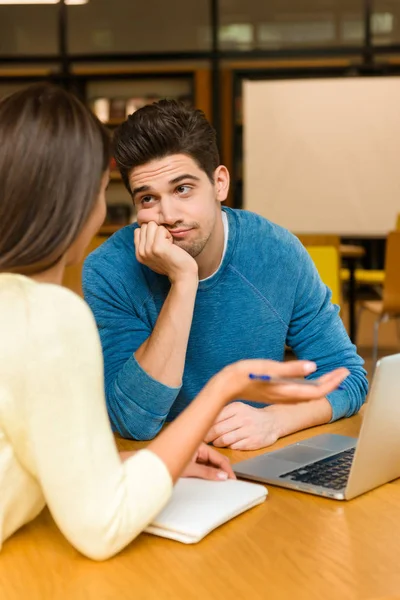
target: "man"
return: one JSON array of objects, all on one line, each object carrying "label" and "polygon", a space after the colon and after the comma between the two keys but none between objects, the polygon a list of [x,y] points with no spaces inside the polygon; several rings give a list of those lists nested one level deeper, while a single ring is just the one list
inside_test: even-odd
[{"label": "man", "polygon": [[266,358],[282,361],[286,343],[299,358],[317,362],[317,377],[342,366],[351,372],[341,388],[320,399],[292,404],[257,407],[238,401],[224,407],[205,441],[235,449],[254,449],[272,444],[280,437],[298,430],[354,414],[365,400],[367,385],[363,363],[347,336],[336,307],[330,301],[330,292],[322,283],[307,252],[291,233],[257,215],[221,207],[228,194],[229,172],[219,162],[214,130],[200,111],[189,109],[173,101],[161,101],[137,111],[116,131],[114,153],[124,182],[132,197],[137,213],[137,224],[123,228],[89,256],[85,264],[83,280],[85,296],[93,311],[100,331],[104,355],[107,404],[113,428],[126,438],[152,439],[166,422],[171,420],[187,406],[212,375],[228,364],[244,358]]}]

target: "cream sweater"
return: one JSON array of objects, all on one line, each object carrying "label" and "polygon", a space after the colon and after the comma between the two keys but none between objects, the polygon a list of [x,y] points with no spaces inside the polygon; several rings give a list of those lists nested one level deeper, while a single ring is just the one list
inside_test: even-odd
[{"label": "cream sweater", "polygon": [[90,558],[101,560],[112,556],[137,536],[165,505],[172,492],[172,481],[164,463],[151,451],[143,450],[121,464],[109,423],[104,394],[102,351],[94,319],[86,303],[68,290],[56,285],[40,284],[20,275],[0,274],[0,544],[20,527],[37,516],[47,503],[59,528],[75,547]]}]

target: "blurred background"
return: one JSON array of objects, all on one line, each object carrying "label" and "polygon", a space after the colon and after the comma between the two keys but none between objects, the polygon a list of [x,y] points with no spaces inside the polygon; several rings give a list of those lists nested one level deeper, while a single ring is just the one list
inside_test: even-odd
[{"label": "blurred background", "polygon": [[[398,351],[397,318],[400,314],[400,288],[397,275],[400,256],[397,231],[400,208],[400,168],[396,166],[400,147],[400,0],[146,0],[102,0],[28,1],[0,0],[0,98],[29,83],[47,80],[75,92],[111,130],[138,108],[161,98],[175,98],[203,110],[217,130],[222,163],[231,171],[232,185],[227,205],[236,208],[249,208],[292,230],[304,243],[341,308],[344,323],[371,368],[377,347],[380,355]],[[101,239],[135,219],[131,201],[117,170],[113,167],[108,194],[108,219],[101,232]]]}]

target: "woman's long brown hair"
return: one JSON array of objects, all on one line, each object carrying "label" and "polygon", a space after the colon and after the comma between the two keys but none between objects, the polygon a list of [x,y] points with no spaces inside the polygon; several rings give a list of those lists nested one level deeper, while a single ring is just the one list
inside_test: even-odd
[{"label": "woman's long brown hair", "polygon": [[87,220],[97,201],[102,176],[109,163],[110,142],[107,132],[93,114],[74,96],[55,86],[42,84],[29,87],[11,95],[0,102],[0,271],[15,272],[29,274],[42,271],[56,263],[76,239]]}]

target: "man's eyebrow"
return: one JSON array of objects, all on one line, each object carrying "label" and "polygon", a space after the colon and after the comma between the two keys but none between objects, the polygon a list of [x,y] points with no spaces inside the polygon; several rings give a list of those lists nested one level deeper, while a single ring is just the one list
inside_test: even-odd
[{"label": "man's eyebrow", "polygon": [[133,198],[138,194],[142,192],[150,191],[151,189],[151,187],[147,185],[142,185],[144,186],[137,187],[133,189],[132,194],[132,198]]},{"label": "man's eyebrow", "polygon": [[[169,184],[172,185],[176,184],[182,181],[187,179],[195,181],[200,181],[200,178],[196,176],[189,174],[183,174],[169,181]],[[132,194],[133,199],[139,193],[151,191],[151,186],[147,185],[142,185],[144,186],[137,187],[133,189]]]},{"label": "man's eyebrow", "polygon": [[188,180],[187,179],[195,181],[200,181],[200,178],[196,176],[188,174],[183,174],[169,181],[169,184],[172,185],[176,184],[184,180]]}]

